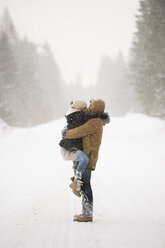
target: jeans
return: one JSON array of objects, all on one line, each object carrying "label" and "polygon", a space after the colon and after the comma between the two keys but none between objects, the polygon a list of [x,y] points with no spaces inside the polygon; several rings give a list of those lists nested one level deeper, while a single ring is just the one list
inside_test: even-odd
[{"label": "jeans", "polygon": [[86,168],[84,172],[82,177],[83,185],[81,188],[82,198],[82,215],[86,217],[93,217],[93,194],[90,181],[91,179],[91,170],[90,168]]},{"label": "jeans", "polygon": [[81,150],[77,150],[76,153],[77,157],[74,161],[74,162],[78,162],[77,168],[76,171],[75,179],[77,180],[81,180],[82,178],[82,176],[89,161],[89,159],[87,155],[82,151]]}]

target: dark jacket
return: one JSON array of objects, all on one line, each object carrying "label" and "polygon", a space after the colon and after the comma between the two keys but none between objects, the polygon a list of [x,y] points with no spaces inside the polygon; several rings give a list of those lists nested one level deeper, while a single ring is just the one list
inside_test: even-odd
[{"label": "dark jacket", "polygon": [[65,133],[66,131],[80,126],[84,124],[89,120],[93,118],[99,118],[103,120],[103,121],[109,118],[108,114],[104,113],[96,112],[84,112],[78,111],[65,116],[67,120],[67,127],[63,129],[65,130],[63,135],[64,135],[62,140],[60,141],[59,145],[67,150],[71,152],[79,150],[83,150],[82,139],[83,138],[71,139],[64,139]]}]

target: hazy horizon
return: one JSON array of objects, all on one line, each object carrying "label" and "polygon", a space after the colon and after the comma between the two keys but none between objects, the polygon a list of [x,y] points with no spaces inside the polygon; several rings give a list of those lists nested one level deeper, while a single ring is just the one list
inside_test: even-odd
[{"label": "hazy horizon", "polygon": [[25,35],[32,41],[38,44],[48,42],[54,55],[55,59],[59,66],[64,79],[67,82],[74,81],[79,73],[84,86],[95,83],[97,76],[97,69],[101,56],[106,54],[113,57],[117,55],[120,49],[126,58],[127,58],[135,29],[135,17],[139,4],[139,0],[127,0],[123,1],[119,0],[113,1],[109,0],[87,0],[82,1],[72,0],[68,1],[64,0],[58,1],[54,0],[31,0],[27,1],[23,0],[1,0],[0,5],[2,16],[2,11],[6,6],[9,11],[18,32],[21,37]]}]

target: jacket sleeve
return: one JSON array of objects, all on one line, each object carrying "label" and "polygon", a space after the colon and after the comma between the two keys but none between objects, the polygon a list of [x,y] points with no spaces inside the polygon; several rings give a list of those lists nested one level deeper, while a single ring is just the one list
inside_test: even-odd
[{"label": "jacket sleeve", "polygon": [[100,120],[102,123],[102,120],[96,119],[92,119],[90,120],[86,123],[80,126],[73,129],[67,131],[66,134],[65,138],[70,139],[74,139],[84,137],[91,134],[95,133],[98,128],[100,125]]}]

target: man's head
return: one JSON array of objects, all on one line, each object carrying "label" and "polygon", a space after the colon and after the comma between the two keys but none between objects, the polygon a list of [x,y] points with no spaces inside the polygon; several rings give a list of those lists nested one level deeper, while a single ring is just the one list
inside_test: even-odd
[{"label": "man's head", "polygon": [[105,106],[105,102],[103,100],[99,99],[91,99],[90,102],[90,106],[88,108],[89,111],[94,112],[104,112]]}]

